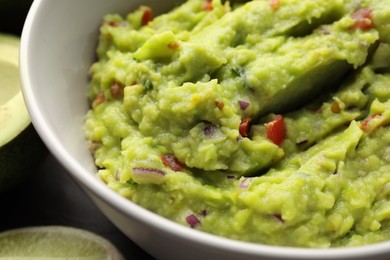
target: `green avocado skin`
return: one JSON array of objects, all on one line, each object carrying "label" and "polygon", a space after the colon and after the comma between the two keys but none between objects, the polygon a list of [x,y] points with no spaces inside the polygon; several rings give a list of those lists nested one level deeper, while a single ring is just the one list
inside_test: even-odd
[{"label": "green avocado skin", "polygon": [[32,124],[31,124],[26,128],[15,138],[0,148],[0,160],[1,164],[0,171],[0,192],[6,191],[11,189],[29,177],[31,173],[35,172],[34,167],[38,165],[45,158],[48,153],[48,150],[38,135]]}]

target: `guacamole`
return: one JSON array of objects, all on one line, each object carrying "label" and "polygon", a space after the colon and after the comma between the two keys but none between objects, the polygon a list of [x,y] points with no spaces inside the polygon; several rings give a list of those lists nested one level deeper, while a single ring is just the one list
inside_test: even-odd
[{"label": "guacamole", "polygon": [[390,0],[259,0],[249,1],[188,0],[164,14],[157,14],[149,6],[142,6],[127,15],[109,14],[104,17],[100,29],[96,63],[91,66],[88,92],[91,108],[86,115],[85,132],[98,169],[98,175],[111,188],[137,204],[183,225],[220,236],[249,242],[296,247],[335,247],[367,244],[390,239]]}]

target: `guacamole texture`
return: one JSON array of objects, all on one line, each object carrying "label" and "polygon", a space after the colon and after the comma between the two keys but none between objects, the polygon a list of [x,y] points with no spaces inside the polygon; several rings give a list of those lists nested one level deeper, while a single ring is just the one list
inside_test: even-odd
[{"label": "guacamole texture", "polygon": [[85,132],[98,169],[98,175],[111,188],[132,201],[154,212],[188,227],[229,238],[257,243],[286,246],[324,248],[367,244],[390,239],[390,0],[263,0],[251,1],[187,0],[163,15],[143,5],[126,15],[109,14],[104,17],[100,29],[96,62],[91,66],[88,93],[91,107],[85,118]]}]

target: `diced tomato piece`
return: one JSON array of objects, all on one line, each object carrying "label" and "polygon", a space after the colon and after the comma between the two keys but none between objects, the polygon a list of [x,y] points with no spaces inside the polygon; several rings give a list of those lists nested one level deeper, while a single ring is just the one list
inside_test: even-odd
[{"label": "diced tomato piece", "polygon": [[361,9],[355,12],[352,16],[352,17],[355,21],[353,28],[354,29],[368,30],[374,27],[374,21],[373,19],[371,10],[368,8],[364,8],[366,9]]},{"label": "diced tomato piece", "polygon": [[331,107],[331,111],[334,113],[340,113],[341,111],[341,109],[339,103],[336,101],[332,103]]},{"label": "diced tomato piece", "polygon": [[284,141],[286,134],[286,130],[284,122],[284,119],[282,115],[276,115],[272,121],[268,123],[265,124],[266,128],[266,130],[267,138],[271,140],[274,144],[279,145]]},{"label": "diced tomato piece", "polygon": [[361,129],[366,132],[368,132],[370,127],[370,125],[373,119],[381,117],[381,115],[379,114],[374,114],[368,117],[363,121],[362,121],[361,125]]},{"label": "diced tomato piece", "polygon": [[280,0],[270,0],[270,5],[272,10],[275,10],[279,8],[281,3],[280,4]]},{"label": "diced tomato piece", "polygon": [[247,137],[249,133],[251,118],[249,117],[244,118],[241,122],[240,126],[239,127],[239,133],[242,135],[240,136]]},{"label": "diced tomato piece", "polygon": [[102,92],[100,92],[96,97],[94,101],[93,102],[92,106],[95,107],[105,102],[106,99],[104,93]]},{"label": "diced tomato piece", "polygon": [[206,0],[203,6],[203,10],[207,11],[211,11],[213,10],[212,1],[213,0]]},{"label": "diced tomato piece", "polygon": [[180,171],[184,169],[184,165],[172,154],[164,154],[166,155],[162,155],[161,158],[164,165],[168,167],[174,171]]},{"label": "diced tomato piece", "polygon": [[148,24],[149,22],[153,20],[153,13],[151,8],[149,7],[144,7],[143,9],[143,13],[141,21],[141,25],[144,26]]}]

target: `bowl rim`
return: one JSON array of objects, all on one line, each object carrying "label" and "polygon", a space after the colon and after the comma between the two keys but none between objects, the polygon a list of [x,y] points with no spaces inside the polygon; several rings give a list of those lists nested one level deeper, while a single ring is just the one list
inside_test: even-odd
[{"label": "bowl rim", "polygon": [[34,87],[32,84],[32,76],[29,72],[30,65],[33,64],[29,59],[29,46],[28,42],[32,39],[32,30],[35,25],[35,18],[44,4],[52,0],[35,0],[32,4],[26,18],[22,32],[21,39],[19,61],[19,68],[22,93],[34,127],[44,143],[52,154],[60,163],[77,183],[85,188],[95,196],[123,214],[145,224],[149,225],[158,230],[180,238],[189,242],[198,244],[228,252],[241,253],[244,255],[261,256],[290,259],[359,259],[365,257],[371,257],[378,254],[390,253],[390,241],[386,241],[378,243],[354,247],[330,248],[300,248],[269,245],[253,243],[226,238],[211,234],[187,227],[167,219],[142,207],[127,199],[111,189],[95,176],[89,172],[62,146],[60,141],[40,111],[38,101],[34,93]]}]

